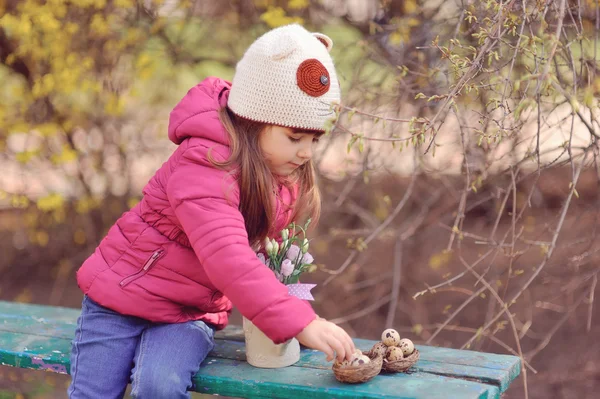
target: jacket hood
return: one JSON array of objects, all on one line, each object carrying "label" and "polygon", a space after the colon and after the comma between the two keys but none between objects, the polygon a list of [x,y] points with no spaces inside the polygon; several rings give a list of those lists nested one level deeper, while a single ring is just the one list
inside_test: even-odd
[{"label": "jacket hood", "polygon": [[209,77],[194,87],[190,89],[170,113],[168,133],[169,139],[176,144],[181,144],[186,138],[193,137],[198,137],[207,139],[220,144],[229,145],[229,135],[221,123],[219,118],[218,111],[227,105],[231,84],[230,82],[214,77]]}]

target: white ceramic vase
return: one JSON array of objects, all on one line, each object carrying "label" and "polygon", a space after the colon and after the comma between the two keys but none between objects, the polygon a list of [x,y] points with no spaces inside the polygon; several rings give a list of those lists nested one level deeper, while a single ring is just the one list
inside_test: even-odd
[{"label": "white ceramic vase", "polygon": [[255,367],[264,368],[280,368],[289,366],[295,364],[300,358],[300,346],[298,341],[294,338],[282,344],[275,344],[249,320],[243,317],[243,325],[246,347],[246,355],[248,363]]}]

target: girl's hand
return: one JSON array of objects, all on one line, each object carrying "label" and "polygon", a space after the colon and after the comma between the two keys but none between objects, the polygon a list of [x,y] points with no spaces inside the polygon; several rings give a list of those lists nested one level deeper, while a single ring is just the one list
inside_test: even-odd
[{"label": "girl's hand", "polygon": [[307,325],[303,331],[295,337],[304,346],[324,352],[327,356],[327,361],[334,360],[334,352],[339,362],[345,359],[350,360],[355,348],[353,341],[347,333],[340,327],[332,323],[321,318],[317,318]]}]

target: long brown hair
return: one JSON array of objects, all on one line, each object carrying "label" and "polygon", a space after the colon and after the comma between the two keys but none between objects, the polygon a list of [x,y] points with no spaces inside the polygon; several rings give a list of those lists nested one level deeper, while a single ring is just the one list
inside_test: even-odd
[{"label": "long brown hair", "polygon": [[[249,244],[253,246],[265,239],[275,226],[275,204],[273,200],[277,184],[276,178],[271,172],[265,160],[259,144],[259,136],[269,125],[237,116],[229,108],[225,107],[219,111],[220,120],[230,136],[230,143],[231,155],[228,160],[221,162],[209,159],[215,166],[229,170],[236,175],[240,191],[240,203],[239,208],[244,218],[249,240]],[[315,169],[312,160],[304,164],[282,182],[290,188],[298,182],[298,193],[295,203],[291,205],[293,209],[291,219],[297,223],[304,223],[310,217],[312,228],[316,225],[320,216],[321,206],[320,192],[316,183]]]}]

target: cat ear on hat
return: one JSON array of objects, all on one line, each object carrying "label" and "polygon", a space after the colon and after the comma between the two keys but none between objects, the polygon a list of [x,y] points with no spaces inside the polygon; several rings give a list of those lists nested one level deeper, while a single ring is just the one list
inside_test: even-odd
[{"label": "cat ear on hat", "polygon": [[288,34],[282,34],[271,44],[268,50],[268,56],[273,60],[277,61],[282,60],[292,55],[297,48],[296,42],[294,37]]},{"label": "cat ear on hat", "polygon": [[330,52],[333,46],[333,42],[331,38],[326,35],[317,32],[313,32],[312,35],[317,38],[320,42],[324,44],[328,52]]}]

